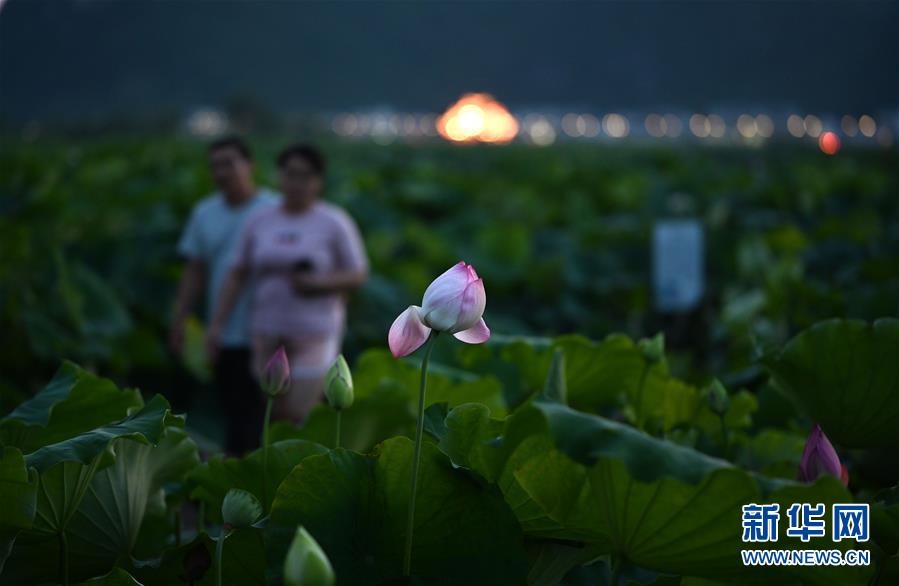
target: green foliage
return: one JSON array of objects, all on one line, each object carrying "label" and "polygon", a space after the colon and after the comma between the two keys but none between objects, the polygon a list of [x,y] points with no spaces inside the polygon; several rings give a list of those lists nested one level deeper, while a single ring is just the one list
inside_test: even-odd
[{"label": "green foliage", "polygon": [[[368,457],[341,449],[306,459],[284,480],[276,495],[267,529],[268,558],[276,564],[269,568],[272,579],[278,579],[281,571],[279,560],[283,560],[297,525],[302,525],[314,536],[331,561],[339,581],[350,584],[397,579],[401,573],[403,538],[413,446],[407,438],[395,438],[383,443]],[[412,574],[430,583],[469,584],[523,583],[526,572],[526,558],[519,526],[512,512],[496,492],[471,481],[464,473],[453,470],[433,445],[425,443],[423,447],[421,474],[417,504]]]},{"label": "green foliage", "polygon": [[269,447],[268,476],[268,489],[263,491],[263,456],[261,448],[242,458],[226,458],[216,456],[201,466],[194,468],[187,476],[187,482],[192,488],[190,497],[207,504],[207,513],[211,519],[222,521],[219,513],[222,509],[224,498],[230,489],[240,489],[248,492],[261,502],[265,510],[270,509],[273,496],[281,482],[295,466],[308,456],[324,453],[326,449],[321,445],[309,441],[293,439],[273,442]]},{"label": "green foliage", "polygon": [[[170,414],[168,402],[159,394],[143,407],[139,393],[120,391],[110,382],[90,375],[72,364],[65,364],[50,384],[0,423],[0,429],[11,430],[7,438],[17,439],[26,450],[24,461],[36,478],[36,502],[33,506],[33,523],[21,533],[3,569],[3,577],[26,583],[57,579],[67,575],[74,579],[89,578],[109,571],[118,560],[127,558],[134,546],[147,508],[153,503],[164,501],[164,484],[178,480],[198,462],[196,447],[183,431],[183,419]],[[109,419],[93,429],[81,430],[102,418]],[[16,497],[15,492],[4,486],[4,497]],[[7,447],[4,452],[14,457],[19,451]],[[39,445],[40,440],[53,443]]]},{"label": "green foliage", "polygon": [[124,418],[130,410],[140,407],[144,403],[136,390],[120,390],[110,381],[96,376],[69,362],[64,362],[50,382],[32,398],[20,404],[0,422],[0,440],[6,445],[18,447],[27,454],[39,448],[74,436],[109,422]]},{"label": "green foliage", "polygon": [[765,361],[778,388],[791,397],[825,432],[838,445],[855,448],[899,445],[899,405],[897,383],[899,376],[899,319],[880,319],[871,324],[855,320],[834,320],[821,323],[801,333],[787,344],[782,351]]},{"label": "green foliage", "polygon": [[0,459],[0,502],[4,503],[0,511],[0,574],[2,574],[4,565],[12,549],[19,531],[31,528],[36,508],[36,494],[38,483],[36,471],[27,469],[21,452],[13,447],[4,447]]}]

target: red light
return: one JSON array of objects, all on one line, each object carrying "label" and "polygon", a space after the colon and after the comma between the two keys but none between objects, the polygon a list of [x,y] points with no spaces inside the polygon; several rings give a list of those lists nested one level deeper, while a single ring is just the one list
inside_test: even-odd
[{"label": "red light", "polygon": [[834,132],[830,131],[821,134],[819,138],[819,147],[824,154],[833,155],[837,153],[840,147],[840,139]]}]

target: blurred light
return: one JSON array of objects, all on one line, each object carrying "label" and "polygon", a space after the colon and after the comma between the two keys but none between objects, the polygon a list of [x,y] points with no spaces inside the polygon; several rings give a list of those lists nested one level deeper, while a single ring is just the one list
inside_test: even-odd
[{"label": "blurred light", "polygon": [[605,115],[602,121],[602,127],[606,134],[613,138],[621,138],[627,136],[629,133],[629,124],[627,119],[622,115],[615,113]]},{"label": "blurred light", "polygon": [[437,125],[437,117],[429,114],[421,116],[418,122],[421,134],[428,136],[435,136],[437,133],[436,123]]},{"label": "blurred light", "polygon": [[803,124],[804,124],[805,131],[810,137],[816,138],[820,135],[823,129],[823,126],[819,118],[813,115],[807,115],[804,120]]},{"label": "blurred light", "polygon": [[332,128],[334,132],[340,136],[351,136],[355,134],[359,126],[356,116],[352,114],[343,114],[335,117],[332,123]]},{"label": "blurred light", "polygon": [[689,128],[694,135],[700,138],[708,137],[711,131],[711,125],[707,117],[701,114],[693,114],[689,120]]},{"label": "blurred light", "polygon": [[590,114],[584,114],[579,117],[579,124],[583,123],[584,128],[583,135],[589,138],[593,138],[598,136],[600,132],[600,121],[594,116]]},{"label": "blurred light", "polygon": [[526,127],[527,133],[533,143],[538,146],[546,146],[551,144],[555,141],[556,133],[552,126],[547,119],[542,116],[536,116],[528,119]]},{"label": "blurred light", "polygon": [[437,122],[437,130],[445,138],[452,141],[463,142],[479,141],[484,142],[495,142],[499,143],[511,141],[518,134],[518,123],[505,107],[488,94],[472,93],[463,96],[444,113]]},{"label": "blurred light", "polygon": [[221,135],[227,130],[228,124],[227,118],[217,110],[204,108],[195,111],[189,115],[186,121],[187,131],[195,137],[209,138]]},{"label": "blurred light", "polygon": [[380,145],[388,145],[394,141],[398,132],[398,127],[393,117],[382,114],[378,114],[373,117],[371,128],[371,135],[374,142]]},{"label": "blurred light", "polygon": [[416,136],[420,134],[418,124],[414,116],[410,115],[406,115],[403,119],[402,126],[402,133],[406,136]]},{"label": "blurred light", "polygon": [[849,137],[855,137],[858,132],[858,125],[856,120],[853,116],[849,115],[844,115],[841,120],[841,127],[844,134]]},{"label": "blurred light", "polygon": [[737,120],[737,129],[741,136],[748,139],[756,136],[757,132],[757,127],[756,120],[751,116],[747,114],[741,114]]},{"label": "blurred light", "polygon": [[818,141],[820,150],[828,155],[833,155],[837,153],[840,147],[840,139],[833,131],[828,131],[821,134]]},{"label": "blurred light", "polygon": [[372,128],[373,123],[371,116],[364,114],[360,114],[356,116],[357,123],[356,134],[361,135],[369,134]]},{"label": "blurred light", "polygon": [[726,125],[722,117],[716,114],[708,115],[709,129],[709,135],[714,138],[723,138],[726,132]]},{"label": "blurred light", "polygon": [[664,118],[667,128],[667,135],[670,137],[675,138],[681,135],[683,128],[681,120],[676,116],[672,114],[666,114]]},{"label": "blurred light", "polygon": [[788,132],[793,136],[797,138],[803,137],[805,133],[805,129],[803,119],[799,116],[795,114],[791,114],[788,118],[787,123]]},{"label": "blurred light", "polygon": [[755,119],[756,128],[759,135],[764,138],[770,138],[774,133],[774,124],[772,119],[768,116],[764,114],[759,114]]},{"label": "blurred light", "polygon": [[578,137],[583,136],[584,130],[584,125],[582,119],[582,117],[574,113],[569,113],[564,115],[561,122],[563,131],[570,137]]},{"label": "blurred light", "polygon": [[884,147],[888,147],[892,146],[893,142],[893,133],[889,128],[885,127],[881,127],[877,134],[877,139],[879,144]]},{"label": "blurred light", "polygon": [[667,121],[661,116],[655,113],[647,115],[644,123],[647,133],[651,136],[658,138],[665,136],[667,132]]},{"label": "blurred light", "polygon": [[872,137],[875,135],[877,128],[875,121],[871,116],[867,115],[862,115],[859,119],[858,124],[860,132],[866,137]]}]

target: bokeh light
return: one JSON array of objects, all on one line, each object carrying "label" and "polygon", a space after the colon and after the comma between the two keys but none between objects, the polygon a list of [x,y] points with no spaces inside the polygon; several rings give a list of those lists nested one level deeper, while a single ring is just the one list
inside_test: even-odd
[{"label": "bokeh light", "polygon": [[661,116],[652,112],[646,118],[644,124],[647,132],[650,136],[658,138],[667,135],[667,121]]},{"label": "bokeh light", "polygon": [[854,116],[848,115],[844,115],[841,120],[841,128],[844,134],[849,137],[855,137],[858,132],[858,124]]},{"label": "bokeh light", "polygon": [[828,155],[834,155],[839,151],[840,145],[840,140],[836,133],[831,131],[821,133],[818,142],[820,150]]},{"label": "bokeh light", "polygon": [[788,133],[797,138],[802,138],[805,134],[805,128],[803,118],[796,114],[792,114],[788,117],[787,124]]},{"label": "bokeh light", "polygon": [[708,115],[709,132],[709,136],[713,138],[721,138],[725,136],[726,132],[726,125],[722,117],[715,114]]},{"label": "bokeh light", "polygon": [[803,123],[806,135],[815,138],[819,137],[823,129],[823,125],[820,119],[816,116],[810,114],[805,117]]},{"label": "bokeh light", "polygon": [[865,115],[860,116],[858,123],[859,131],[866,137],[870,138],[874,136],[876,132],[877,128],[875,120],[869,115],[865,114]]},{"label": "bokeh light", "polygon": [[711,125],[707,117],[704,115],[698,113],[691,116],[689,120],[689,127],[694,136],[701,138],[705,138],[709,136],[711,131]]},{"label": "bokeh light", "polygon": [[611,113],[604,116],[602,122],[603,131],[612,138],[621,138],[626,137],[629,133],[629,123],[626,117],[620,114],[615,113]]},{"label": "bokeh light", "polygon": [[543,116],[539,115],[531,115],[525,118],[524,124],[525,132],[532,143],[538,146],[547,146],[553,143],[556,138],[556,132],[549,120]]},{"label": "bokeh light", "polygon": [[771,117],[765,114],[759,114],[755,119],[756,130],[757,130],[759,136],[765,138],[769,138],[773,136],[775,128],[774,123]]},{"label": "bokeh light", "polygon": [[748,139],[756,136],[758,132],[756,121],[750,114],[741,114],[737,120],[737,129],[741,136]]},{"label": "bokeh light", "polygon": [[517,121],[502,104],[495,100],[491,95],[482,93],[471,93],[463,96],[444,113],[437,122],[437,129],[441,136],[455,142],[479,142],[502,143],[511,141],[518,134],[519,126]]},{"label": "bokeh light", "polygon": [[679,117],[672,114],[666,114],[664,118],[667,130],[667,136],[674,138],[676,138],[680,136],[683,130],[683,125]]}]

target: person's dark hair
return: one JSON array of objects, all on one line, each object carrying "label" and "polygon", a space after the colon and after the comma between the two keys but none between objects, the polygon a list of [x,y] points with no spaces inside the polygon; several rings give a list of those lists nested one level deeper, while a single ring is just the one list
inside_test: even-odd
[{"label": "person's dark hair", "polygon": [[211,153],[215,151],[227,148],[234,148],[246,161],[253,161],[252,153],[248,145],[244,139],[238,136],[227,136],[218,139],[209,144],[207,153]]},{"label": "person's dark hair", "polygon": [[324,155],[316,147],[305,144],[293,144],[282,150],[278,156],[276,161],[279,168],[283,168],[292,157],[299,157],[304,159],[318,176],[323,176],[326,169],[326,161]]}]

